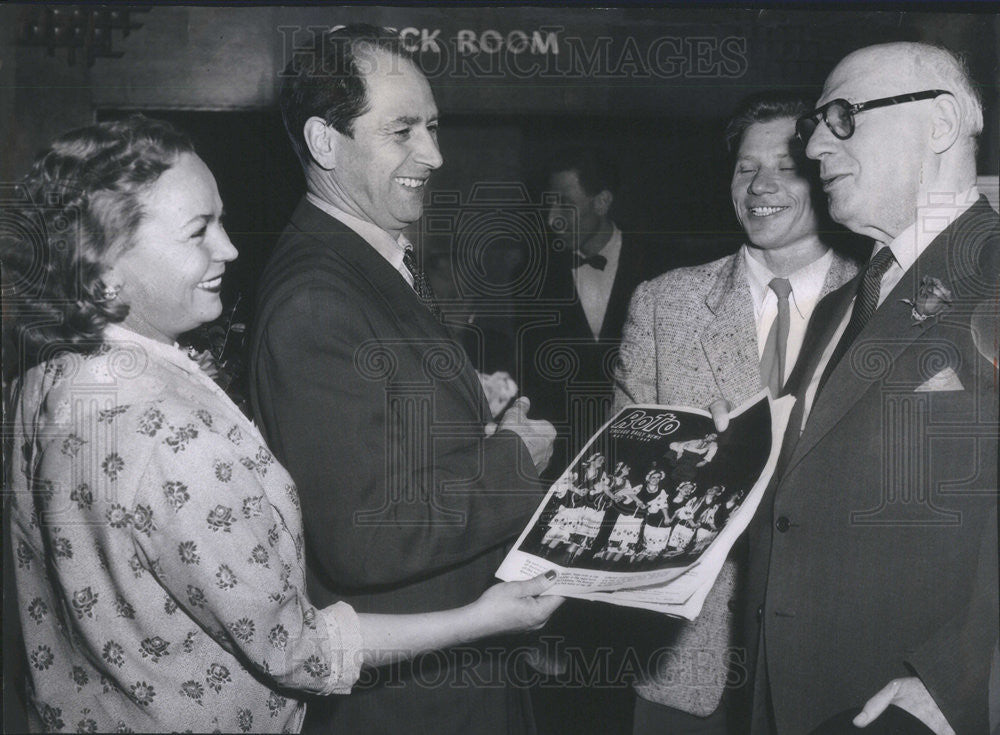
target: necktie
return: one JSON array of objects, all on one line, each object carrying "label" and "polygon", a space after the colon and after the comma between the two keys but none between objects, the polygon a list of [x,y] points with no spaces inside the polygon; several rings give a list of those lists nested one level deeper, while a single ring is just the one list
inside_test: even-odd
[{"label": "necktie", "polygon": [[786,364],[786,349],[790,323],[789,296],[792,289],[789,280],[784,278],[773,278],[768,286],[777,295],[777,315],[771,326],[761,357],[760,368],[762,380],[768,387],[773,398],[779,397],[787,375]]},{"label": "necktie", "polygon": [[412,247],[405,247],[403,251],[403,264],[409,271],[413,278],[413,284],[414,290],[420,300],[431,312],[438,321],[442,322],[442,314],[437,304],[433,290],[425,275],[418,265],[413,255]]},{"label": "necktie", "polygon": [[604,271],[607,261],[606,257],[598,254],[587,257],[576,252],[573,267],[578,268],[584,265],[588,265],[598,270]]},{"label": "necktie", "polygon": [[817,390],[817,396],[837,364],[877,309],[883,276],[895,261],[890,247],[883,247],[876,253],[869,263],[859,286],[855,299],[852,313],[849,322],[828,363],[820,380]]}]

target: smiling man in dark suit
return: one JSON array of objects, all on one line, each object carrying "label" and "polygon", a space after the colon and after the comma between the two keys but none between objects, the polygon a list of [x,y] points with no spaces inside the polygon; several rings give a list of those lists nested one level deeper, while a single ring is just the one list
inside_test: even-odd
[{"label": "smiling man in dark suit", "polygon": [[798,120],[808,157],[817,160],[833,218],[857,233],[875,238],[874,254],[859,276],[818,304],[792,382],[797,401],[775,478],[751,528],[751,608],[760,622],[754,705],[754,732],[807,733],[841,712],[862,727],[881,717],[902,718],[938,734],[987,732],[989,661],[997,643],[997,382],[995,345],[977,333],[977,315],[995,306],[1000,266],[998,215],[976,189],[976,140],[983,126],[982,107],[962,65],[949,51],[921,44],[897,43],[864,48],[847,56],[828,77],[816,110]]},{"label": "smiling man in dark suit", "polygon": [[[285,71],[280,98],[285,127],[305,169],[307,192],[281,237],[262,278],[251,356],[252,408],[269,444],[299,486],[306,534],[305,558],[311,597],[324,606],[340,599],[367,613],[419,612],[464,605],[482,593],[503,557],[504,545],[519,533],[541,498],[536,477],[551,452],[552,426],[526,420],[527,401],[515,402],[496,427],[477,375],[441,321],[435,301],[402,229],[422,217],[425,182],[443,161],[437,142],[438,114],[430,86],[391,30],[355,25],[323,34],[318,49],[296,56]],[[521,733],[533,729],[524,691],[505,686],[503,658],[479,646],[374,671],[349,697],[311,702],[303,731],[357,733]]]}]

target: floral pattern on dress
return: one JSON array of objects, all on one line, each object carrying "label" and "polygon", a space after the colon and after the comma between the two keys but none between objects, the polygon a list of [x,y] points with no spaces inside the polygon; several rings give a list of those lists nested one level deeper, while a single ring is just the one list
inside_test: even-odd
[{"label": "floral pattern on dress", "polygon": [[209,687],[218,693],[221,692],[223,684],[230,683],[232,679],[228,668],[222,664],[214,663],[209,666],[206,672],[206,681]]},{"label": "floral pattern on dress", "polygon": [[236,639],[244,643],[250,642],[253,638],[255,630],[255,625],[252,619],[247,617],[243,617],[230,625],[230,631]]},{"label": "floral pattern on dress", "polygon": [[97,415],[97,422],[100,424],[110,424],[118,416],[126,412],[131,407],[127,405],[121,405],[108,409],[99,411]]},{"label": "floral pattern on dress", "polygon": [[269,567],[269,555],[267,549],[260,544],[257,544],[251,551],[248,561],[251,563],[266,567]]},{"label": "floral pattern on dress", "polygon": [[252,496],[244,499],[242,506],[242,511],[244,518],[249,519],[260,517],[263,513],[263,496]]},{"label": "floral pattern on dress", "polygon": [[149,505],[137,504],[133,508],[130,515],[134,529],[148,537],[152,531],[156,530],[153,520],[153,512]]},{"label": "floral pattern on dress", "polygon": [[54,661],[54,655],[49,647],[45,645],[40,645],[29,654],[29,662],[35,668],[43,671],[49,668]]},{"label": "floral pattern on dress", "polygon": [[[58,559],[71,559],[73,556],[73,551],[72,542],[68,538],[56,536],[52,542],[52,551],[54,556]],[[53,528],[52,531],[53,535],[59,533],[61,529]]]},{"label": "floral pattern on dress", "polygon": [[185,450],[190,442],[198,436],[198,429],[194,424],[190,423],[189,424],[173,429],[170,435],[164,439],[167,446],[176,453],[180,452]]},{"label": "floral pattern on dress", "polygon": [[53,707],[47,704],[42,704],[39,713],[47,731],[54,731],[61,730],[66,726],[62,718],[62,709],[58,707]]},{"label": "floral pattern on dress", "polygon": [[75,434],[71,434],[62,442],[61,452],[67,456],[76,457],[81,447],[86,443],[85,440]]},{"label": "floral pattern on dress", "polygon": [[25,568],[30,569],[34,557],[34,553],[30,547],[24,541],[19,541],[17,547],[16,553],[19,568]]},{"label": "floral pattern on dress", "polygon": [[140,653],[143,658],[150,658],[154,663],[159,662],[161,658],[169,655],[169,647],[170,643],[159,636],[153,636],[143,640],[140,646]]},{"label": "floral pattern on dress", "polygon": [[204,687],[200,682],[193,680],[188,680],[181,684],[180,690],[183,695],[192,699],[202,706],[202,698],[204,695]]},{"label": "floral pattern on dress", "polygon": [[217,580],[216,585],[223,590],[230,590],[237,585],[237,580],[236,576],[227,564],[221,564],[215,574]]},{"label": "floral pattern on dress", "polygon": [[74,683],[78,692],[82,691],[83,687],[89,682],[89,676],[86,670],[80,666],[73,666],[70,672],[70,678]]},{"label": "floral pattern on dress", "polygon": [[227,483],[232,479],[233,467],[230,462],[217,461],[214,466],[215,476],[220,482]]},{"label": "floral pattern on dress", "polygon": [[185,564],[200,564],[200,557],[197,550],[197,544],[193,541],[183,541],[178,546],[178,552],[180,560]]},{"label": "floral pattern on dress", "polygon": [[39,597],[35,597],[29,604],[27,608],[29,617],[37,624],[41,623],[48,614],[48,608],[44,601]]},{"label": "floral pattern on dress", "polygon": [[[304,565],[297,552],[302,529],[295,485],[266,448],[258,432],[206,377],[187,373],[186,358],[158,363],[158,352],[169,348],[129,335],[144,350],[135,364],[147,364],[145,374],[115,377],[116,397],[88,415],[63,411],[52,430],[36,434],[30,421],[49,407],[69,405],[79,379],[85,387],[108,375],[107,354],[77,358],[72,370],[46,364],[27,373],[15,412],[14,446],[23,447],[23,459],[13,471],[11,526],[22,628],[35,709],[46,730],[113,731],[299,731],[304,711],[303,701],[283,695],[296,689],[313,693],[347,692],[360,673],[356,652],[361,644],[356,617],[344,603],[319,611],[307,604]],[[70,497],[52,506],[60,515],[56,527],[45,510],[61,487]],[[282,695],[266,683],[270,676],[281,682]],[[55,388],[50,376],[63,371],[65,379]],[[55,612],[65,610],[71,620],[64,626]]]},{"label": "floral pattern on dress", "polygon": [[115,602],[115,606],[118,617],[129,619],[135,619],[135,608],[126,600],[122,594],[117,594]]},{"label": "floral pattern on dress", "polygon": [[72,606],[79,620],[85,616],[89,618],[93,618],[93,609],[98,601],[99,593],[92,590],[93,589],[89,586],[72,593]]},{"label": "floral pattern on dress", "polygon": [[88,483],[81,483],[71,492],[70,497],[72,501],[76,502],[80,510],[89,510],[93,503],[93,494]]},{"label": "floral pattern on dress", "polygon": [[131,518],[127,509],[123,506],[117,503],[113,503],[108,509],[105,514],[108,523],[112,528],[119,529],[125,528],[131,524]]},{"label": "floral pattern on dress", "polygon": [[138,422],[137,432],[150,437],[156,436],[157,432],[163,427],[165,419],[163,414],[156,406],[151,406],[139,417]]},{"label": "floral pattern on dress", "polygon": [[119,667],[124,664],[124,650],[121,645],[113,641],[108,641],[102,649],[102,658],[110,664]]},{"label": "floral pattern on dress", "polygon": [[164,495],[171,508],[176,512],[180,511],[186,502],[190,499],[190,495],[187,486],[181,482],[167,480],[162,486]]},{"label": "floral pattern on dress", "polygon": [[228,533],[231,532],[231,528],[235,520],[233,513],[232,508],[219,504],[209,512],[206,521],[210,530],[214,532],[221,531]]},{"label": "floral pattern on dress", "polygon": [[124,460],[120,457],[118,453],[109,453],[104,459],[101,464],[102,470],[109,480],[114,481],[122,471],[125,466]]},{"label": "floral pattern on dress", "polygon": [[143,707],[147,707],[153,700],[156,695],[154,687],[144,681],[139,681],[132,685],[130,690],[135,701]]}]

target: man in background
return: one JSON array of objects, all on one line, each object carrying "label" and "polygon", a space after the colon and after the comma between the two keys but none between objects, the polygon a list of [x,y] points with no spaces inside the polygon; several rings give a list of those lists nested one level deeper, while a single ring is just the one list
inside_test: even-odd
[{"label": "man in background", "polygon": [[[722,399],[739,406],[767,387],[777,398],[799,356],[806,325],[819,299],[850,279],[857,270],[853,262],[832,250],[822,207],[816,206],[819,190],[816,166],[807,160],[795,137],[796,119],[810,109],[808,101],[787,92],[763,92],[743,100],[726,128],[726,144],[732,160],[731,199],[747,240],[737,253],[704,265],[674,270],[639,286],[633,298],[624,332],[621,364],[616,381],[615,408],[632,402],[707,406]],[[708,733],[724,735],[730,727],[726,686],[731,664],[740,664],[735,638],[738,580],[742,574],[740,546],[728,558],[697,620],[689,622],[661,619],[650,634],[650,647],[671,649],[672,655],[659,658],[659,667],[637,685],[634,733]],[[710,459],[705,447],[691,453],[691,462]],[[691,478],[674,471],[673,483]]]},{"label": "man in background", "polygon": [[[546,268],[540,297],[519,309],[515,375],[532,401],[531,415],[552,422],[557,432],[552,461],[542,479],[555,481],[591,435],[610,417],[613,373],[629,298],[638,283],[663,271],[663,250],[645,234],[624,231],[613,219],[615,196],[619,189],[616,167],[599,149],[578,146],[557,151],[546,163],[548,207],[545,218],[550,231],[550,248],[544,256]],[[567,670],[560,677],[546,681],[533,693],[540,735],[617,732],[631,718],[632,696],[627,682],[618,681],[618,651],[605,657],[620,631],[647,616],[602,604],[569,600],[550,623],[547,635],[561,636],[561,645],[573,651]]]},{"label": "man in background", "polygon": [[532,396],[532,415],[551,421],[557,427],[557,439],[547,478],[555,479],[595,430],[608,418],[614,367],[629,299],[638,283],[661,272],[662,248],[647,237],[622,231],[611,216],[618,184],[617,173],[611,161],[595,148],[576,147],[557,152],[549,162],[546,191],[555,196],[547,212],[547,223],[553,236],[541,298],[522,310],[519,374],[526,394]]},{"label": "man in background", "polygon": [[915,42],[866,47],[845,57],[828,76],[816,109],[798,120],[807,155],[818,162],[832,218],[855,232],[875,239],[875,251],[860,276],[825,299],[816,309],[790,389],[798,397],[775,476],[750,529],[749,618],[758,620],[753,732],[805,733],[830,720],[826,733],[879,722],[904,732],[975,733],[988,732],[988,676],[998,637],[997,540],[997,377],[994,348],[976,334],[975,315],[995,306],[1000,268],[1000,231],[997,214],[976,189],[976,146],[983,124],[982,107],[962,63],[946,50]]}]

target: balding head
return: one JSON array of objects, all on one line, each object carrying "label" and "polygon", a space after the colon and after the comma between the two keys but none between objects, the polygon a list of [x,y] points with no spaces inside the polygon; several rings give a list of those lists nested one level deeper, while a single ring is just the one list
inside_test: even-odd
[{"label": "balding head", "polygon": [[916,208],[933,195],[948,195],[965,191],[975,183],[976,138],[983,126],[982,106],[962,62],[947,50],[919,43],[894,43],[867,47],[851,53],[840,62],[827,78],[818,107],[840,98],[854,105],[896,96],[936,90],[947,92],[934,97],[862,110],[854,115],[854,132],[847,138],[837,138],[826,124],[819,124],[808,143],[807,156],[820,161],[821,173],[829,200],[831,217],[854,231],[887,243],[916,220]]},{"label": "balding head", "polygon": [[941,89],[950,91],[960,108],[962,117],[962,133],[964,137],[975,138],[981,134],[983,126],[983,111],[980,96],[972,82],[965,62],[950,51],[941,47],[915,42],[896,42],[863,48],[845,57],[830,76],[828,83],[842,66],[858,64],[867,69],[873,81],[885,85],[883,89],[896,89],[885,96],[890,96],[925,89]]}]

